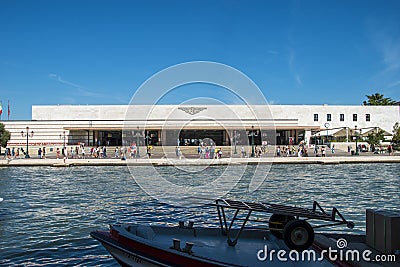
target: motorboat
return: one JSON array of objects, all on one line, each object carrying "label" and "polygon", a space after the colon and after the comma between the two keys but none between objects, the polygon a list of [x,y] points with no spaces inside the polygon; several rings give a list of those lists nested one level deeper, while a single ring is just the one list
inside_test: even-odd
[{"label": "motorboat", "polygon": [[[329,214],[315,201],[312,209],[265,203],[260,203],[223,199],[218,199],[212,205],[217,208],[219,227],[209,227],[197,226],[194,221],[185,222],[181,221],[175,226],[168,226],[136,224],[111,224],[108,230],[100,230],[92,232],[91,236],[99,241],[122,266],[267,266],[279,266],[283,264],[294,266],[333,266],[331,262],[320,255],[320,251],[314,245],[314,229],[325,226],[346,225],[351,228],[355,225],[351,222],[346,220],[335,207]],[[303,251],[307,251],[307,255],[311,253],[315,257],[314,261],[307,261],[300,257]],[[318,221],[323,222],[313,226],[309,221]],[[277,255],[282,259],[286,254],[286,261],[278,260]],[[290,258],[291,253],[298,257]]]}]

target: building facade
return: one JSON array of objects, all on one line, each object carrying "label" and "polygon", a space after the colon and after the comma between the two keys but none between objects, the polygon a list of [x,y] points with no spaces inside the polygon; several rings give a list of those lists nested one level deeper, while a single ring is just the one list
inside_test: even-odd
[{"label": "building facade", "polygon": [[348,141],[356,134],[362,134],[374,130],[381,129],[391,134],[394,124],[400,121],[400,115],[399,106],[341,106],[319,105],[256,105],[252,106],[240,105],[195,105],[191,106],[173,105],[139,105],[135,106],[119,105],[58,105],[54,106],[32,106],[32,120],[26,121],[3,121],[7,130],[11,132],[11,139],[7,146],[25,146],[28,138],[20,132],[26,133],[26,126],[33,134],[28,141],[30,146],[61,146],[65,145],[112,146],[119,146],[138,141],[140,145],[150,144],[155,146],[160,145],[197,145],[205,140],[218,145],[244,144],[250,142],[257,144],[267,143],[279,145],[296,144],[303,141],[307,144],[312,144],[318,142],[326,142],[335,138],[335,134],[341,133],[342,141]]}]

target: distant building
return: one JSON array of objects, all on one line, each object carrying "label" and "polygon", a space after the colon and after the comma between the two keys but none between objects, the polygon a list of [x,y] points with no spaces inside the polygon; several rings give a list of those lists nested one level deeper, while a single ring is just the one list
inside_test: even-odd
[{"label": "distant building", "polygon": [[[388,133],[392,132],[393,125],[400,121],[399,106],[341,106],[319,105],[258,105],[249,107],[245,105],[196,105],[192,106],[170,105],[146,105],[132,106],[127,116],[127,105],[55,105],[51,106],[32,106],[32,120],[26,121],[3,121],[7,130],[11,131],[11,139],[7,146],[26,146],[26,138],[20,134],[27,127],[35,133],[29,140],[29,145],[40,146],[63,146],[65,134],[65,145],[74,145],[83,144],[89,146],[101,145],[120,146],[127,143],[139,141],[140,145],[149,144],[156,145],[196,145],[206,139],[210,140],[219,146],[245,143],[249,142],[253,126],[255,144],[266,142],[279,145],[296,144],[302,141],[308,144],[324,142],[337,138],[343,141],[351,140],[356,128],[359,135],[380,128]],[[252,111],[258,114],[256,119]]]}]

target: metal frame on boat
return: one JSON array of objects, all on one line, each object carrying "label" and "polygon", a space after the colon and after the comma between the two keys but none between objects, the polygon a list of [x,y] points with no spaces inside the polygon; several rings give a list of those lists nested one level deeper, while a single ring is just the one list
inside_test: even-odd
[{"label": "metal frame on boat", "polygon": [[[227,236],[227,242],[231,247],[236,245],[241,233],[248,222],[269,223],[266,229],[270,230],[273,235],[280,239],[284,239],[285,243],[289,248],[301,251],[308,248],[314,242],[314,228],[319,228],[329,226],[341,225],[346,224],[348,228],[354,228],[354,223],[345,219],[337,209],[333,207],[330,215],[323,209],[317,201],[313,201],[313,208],[311,209],[261,202],[257,203],[223,199],[217,199],[215,205],[217,208],[220,226],[222,233]],[[251,215],[257,212],[262,213],[272,214],[268,220],[258,219],[251,219]],[[236,221],[242,221],[239,230],[234,237],[230,236],[232,227]],[[310,219],[331,222],[329,223],[312,226],[306,221]],[[235,210],[234,214],[229,223],[226,214],[226,209],[231,209]],[[244,218],[238,217],[242,211]]]}]

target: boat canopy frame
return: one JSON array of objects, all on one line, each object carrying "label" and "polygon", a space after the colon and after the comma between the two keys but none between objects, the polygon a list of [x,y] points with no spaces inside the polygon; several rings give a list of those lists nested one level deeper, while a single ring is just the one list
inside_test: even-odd
[{"label": "boat canopy frame", "polygon": [[[333,207],[330,214],[325,211],[317,201],[314,201],[312,209],[299,207],[261,202],[248,202],[226,199],[217,199],[215,203],[217,209],[220,227],[223,235],[227,236],[227,242],[229,246],[235,246],[243,230],[249,221],[270,223],[270,220],[258,220],[250,219],[253,212],[274,214],[286,216],[292,216],[298,219],[303,218],[303,220],[309,220],[311,219],[329,222],[328,223],[312,226],[312,228],[317,228],[340,225],[346,224],[348,228],[352,229],[354,227],[354,223],[345,219],[343,215],[339,212],[337,208]],[[240,227],[234,236],[231,236],[232,231],[235,221],[243,221],[239,225]],[[235,210],[233,217],[229,220],[226,214],[226,209]],[[283,232],[285,229],[268,227],[264,229],[268,230]],[[238,216],[242,210],[245,215],[244,219]]]}]

